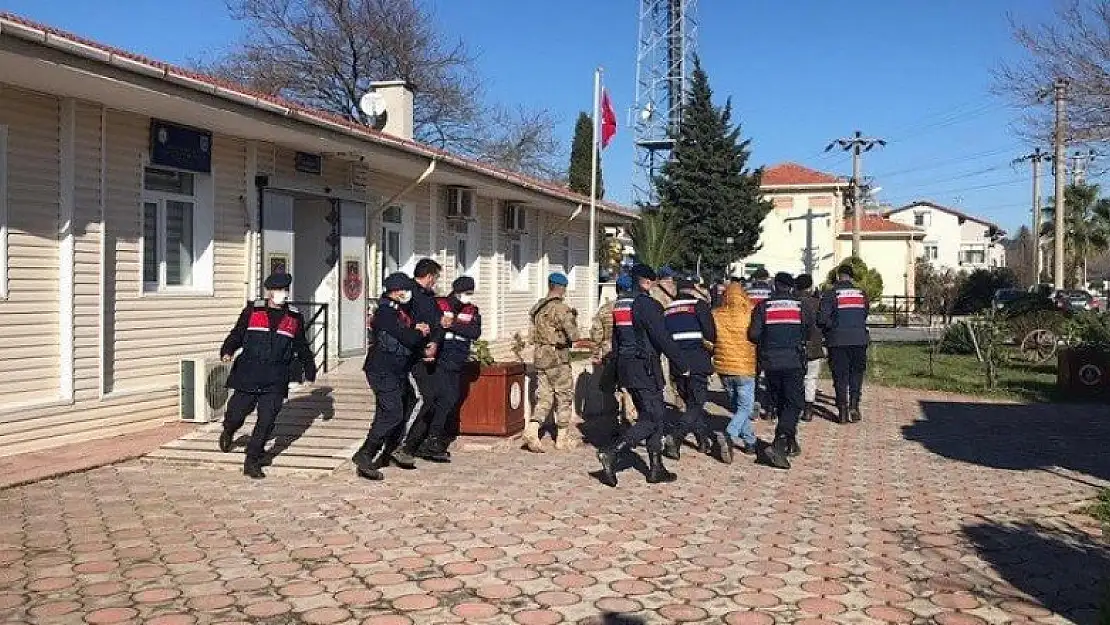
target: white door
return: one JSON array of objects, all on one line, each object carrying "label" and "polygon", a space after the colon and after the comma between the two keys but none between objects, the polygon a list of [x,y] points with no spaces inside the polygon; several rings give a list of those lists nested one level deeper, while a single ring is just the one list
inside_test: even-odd
[{"label": "white door", "polygon": [[340,278],[339,317],[339,352],[341,357],[365,351],[366,293],[366,206],[361,202],[341,201],[340,206]]},{"label": "white door", "polygon": [[272,273],[292,273],[294,244],[294,199],[292,195],[276,191],[266,190],[263,195],[262,216],[262,268],[259,279],[263,281]]}]

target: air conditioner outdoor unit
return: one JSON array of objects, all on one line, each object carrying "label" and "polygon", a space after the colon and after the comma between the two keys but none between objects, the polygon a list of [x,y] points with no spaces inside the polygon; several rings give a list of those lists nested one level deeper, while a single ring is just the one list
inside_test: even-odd
[{"label": "air conditioner outdoor unit", "polygon": [[179,411],[181,420],[196,423],[207,423],[222,415],[231,391],[225,386],[231,367],[231,363],[226,363],[214,358],[181,358],[180,363],[180,378]]},{"label": "air conditioner outdoor unit", "polygon": [[446,214],[448,219],[463,220],[472,219],[474,211],[474,190],[463,187],[450,186],[446,188]]}]

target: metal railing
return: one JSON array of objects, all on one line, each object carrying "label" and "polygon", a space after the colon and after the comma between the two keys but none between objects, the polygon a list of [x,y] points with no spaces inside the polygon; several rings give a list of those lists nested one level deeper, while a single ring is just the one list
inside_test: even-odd
[{"label": "metal railing", "polygon": [[924,297],[896,296],[883,296],[871,306],[871,313],[868,320],[868,325],[875,327],[918,327],[930,325],[933,316],[927,308]]},{"label": "metal railing", "polygon": [[329,341],[328,304],[316,302],[289,302],[294,306],[301,310],[306,322],[305,330],[307,341],[311,348],[319,370],[327,374],[329,365]]}]

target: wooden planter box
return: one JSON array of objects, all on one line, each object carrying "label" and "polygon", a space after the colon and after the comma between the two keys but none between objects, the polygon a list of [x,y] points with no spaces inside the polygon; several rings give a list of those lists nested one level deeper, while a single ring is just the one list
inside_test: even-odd
[{"label": "wooden planter box", "polygon": [[1106,398],[1110,393],[1110,354],[1101,349],[1083,348],[1065,348],[1058,351],[1057,388],[1071,398]]},{"label": "wooden planter box", "polygon": [[459,432],[464,435],[479,435],[512,436],[522,431],[525,423],[526,386],[525,381],[525,365],[521,363],[496,363],[485,367],[470,362],[464,372],[461,391],[462,397],[459,413]]}]

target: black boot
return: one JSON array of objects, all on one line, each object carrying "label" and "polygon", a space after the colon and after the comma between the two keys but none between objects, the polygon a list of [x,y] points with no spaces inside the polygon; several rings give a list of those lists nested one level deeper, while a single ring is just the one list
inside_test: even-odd
[{"label": "black boot", "polygon": [[848,424],[851,420],[849,409],[847,405],[842,404],[838,406],[838,417],[837,421],[841,424]]},{"label": "black boot", "polygon": [[776,439],[774,443],[767,443],[762,440],[757,440],[757,460],[762,463],[781,469],[788,469],[791,467],[788,457],[786,445],[780,439]]},{"label": "black boot", "polygon": [[432,462],[443,463],[448,463],[452,460],[450,454],[446,449],[446,443],[437,437],[428,437],[416,451],[415,456]]},{"label": "black boot", "polygon": [[649,461],[649,472],[647,478],[647,482],[652,484],[661,483],[670,483],[677,480],[677,475],[671,472],[667,471],[663,464],[663,454],[659,451],[648,451]]},{"label": "black boot", "polygon": [[245,460],[243,474],[253,479],[262,479],[266,477],[262,470],[261,463],[259,460],[249,458]]},{"label": "black boot", "polygon": [[390,460],[398,467],[405,470],[411,470],[416,469],[416,465],[415,460],[411,454],[403,448],[399,448],[390,454]]},{"label": "black boot", "polygon": [[233,446],[234,431],[223,429],[218,440],[218,446],[221,452],[226,453],[230,452],[232,450]]},{"label": "black boot", "polygon": [[369,480],[378,481],[383,480],[384,476],[379,469],[375,458],[381,451],[384,446],[384,441],[375,441],[368,438],[354,455],[352,460],[356,467],[356,472],[359,476]]},{"label": "black boot", "polygon": [[616,462],[621,453],[628,449],[627,444],[622,441],[611,447],[597,451],[597,457],[602,467],[600,478],[603,484],[612,487],[616,487],[618,483],[616,471]]},{"label": "black boot", "polygon": [[732,444],[726,432],[715,432],[715,439],[717,450],[716,455],[719,461],[727,465],[733,463]]},{"label": "black boot", "polygon": [[787,441],[788,450],[787,452],[788,456],[793,457],[798,457],[801,453],[801,448],[795,435],[794,437],[790,437]]},{"label": "black boot", "polygon": [[807,402],[800,417],[800,421],[809,422],[813,420],[814,404],[811,402]]},{"label": "black boot", "polygon": [[862,416],[859,405],[858,401],[852,404],[849,409],[849,420],[852,422],[858,422],[862,421]]},{"label": "black boot", "polygon": [[704,455],[712,455],[712,443],[710,437],[701,433],[695,433],[697,448],[698,452]]},{"label": "black boot", "polygon": [[662,455],[673,460],[680,460],[682,441],[673,434],[668,434],[663,437],[663,446]]}]

